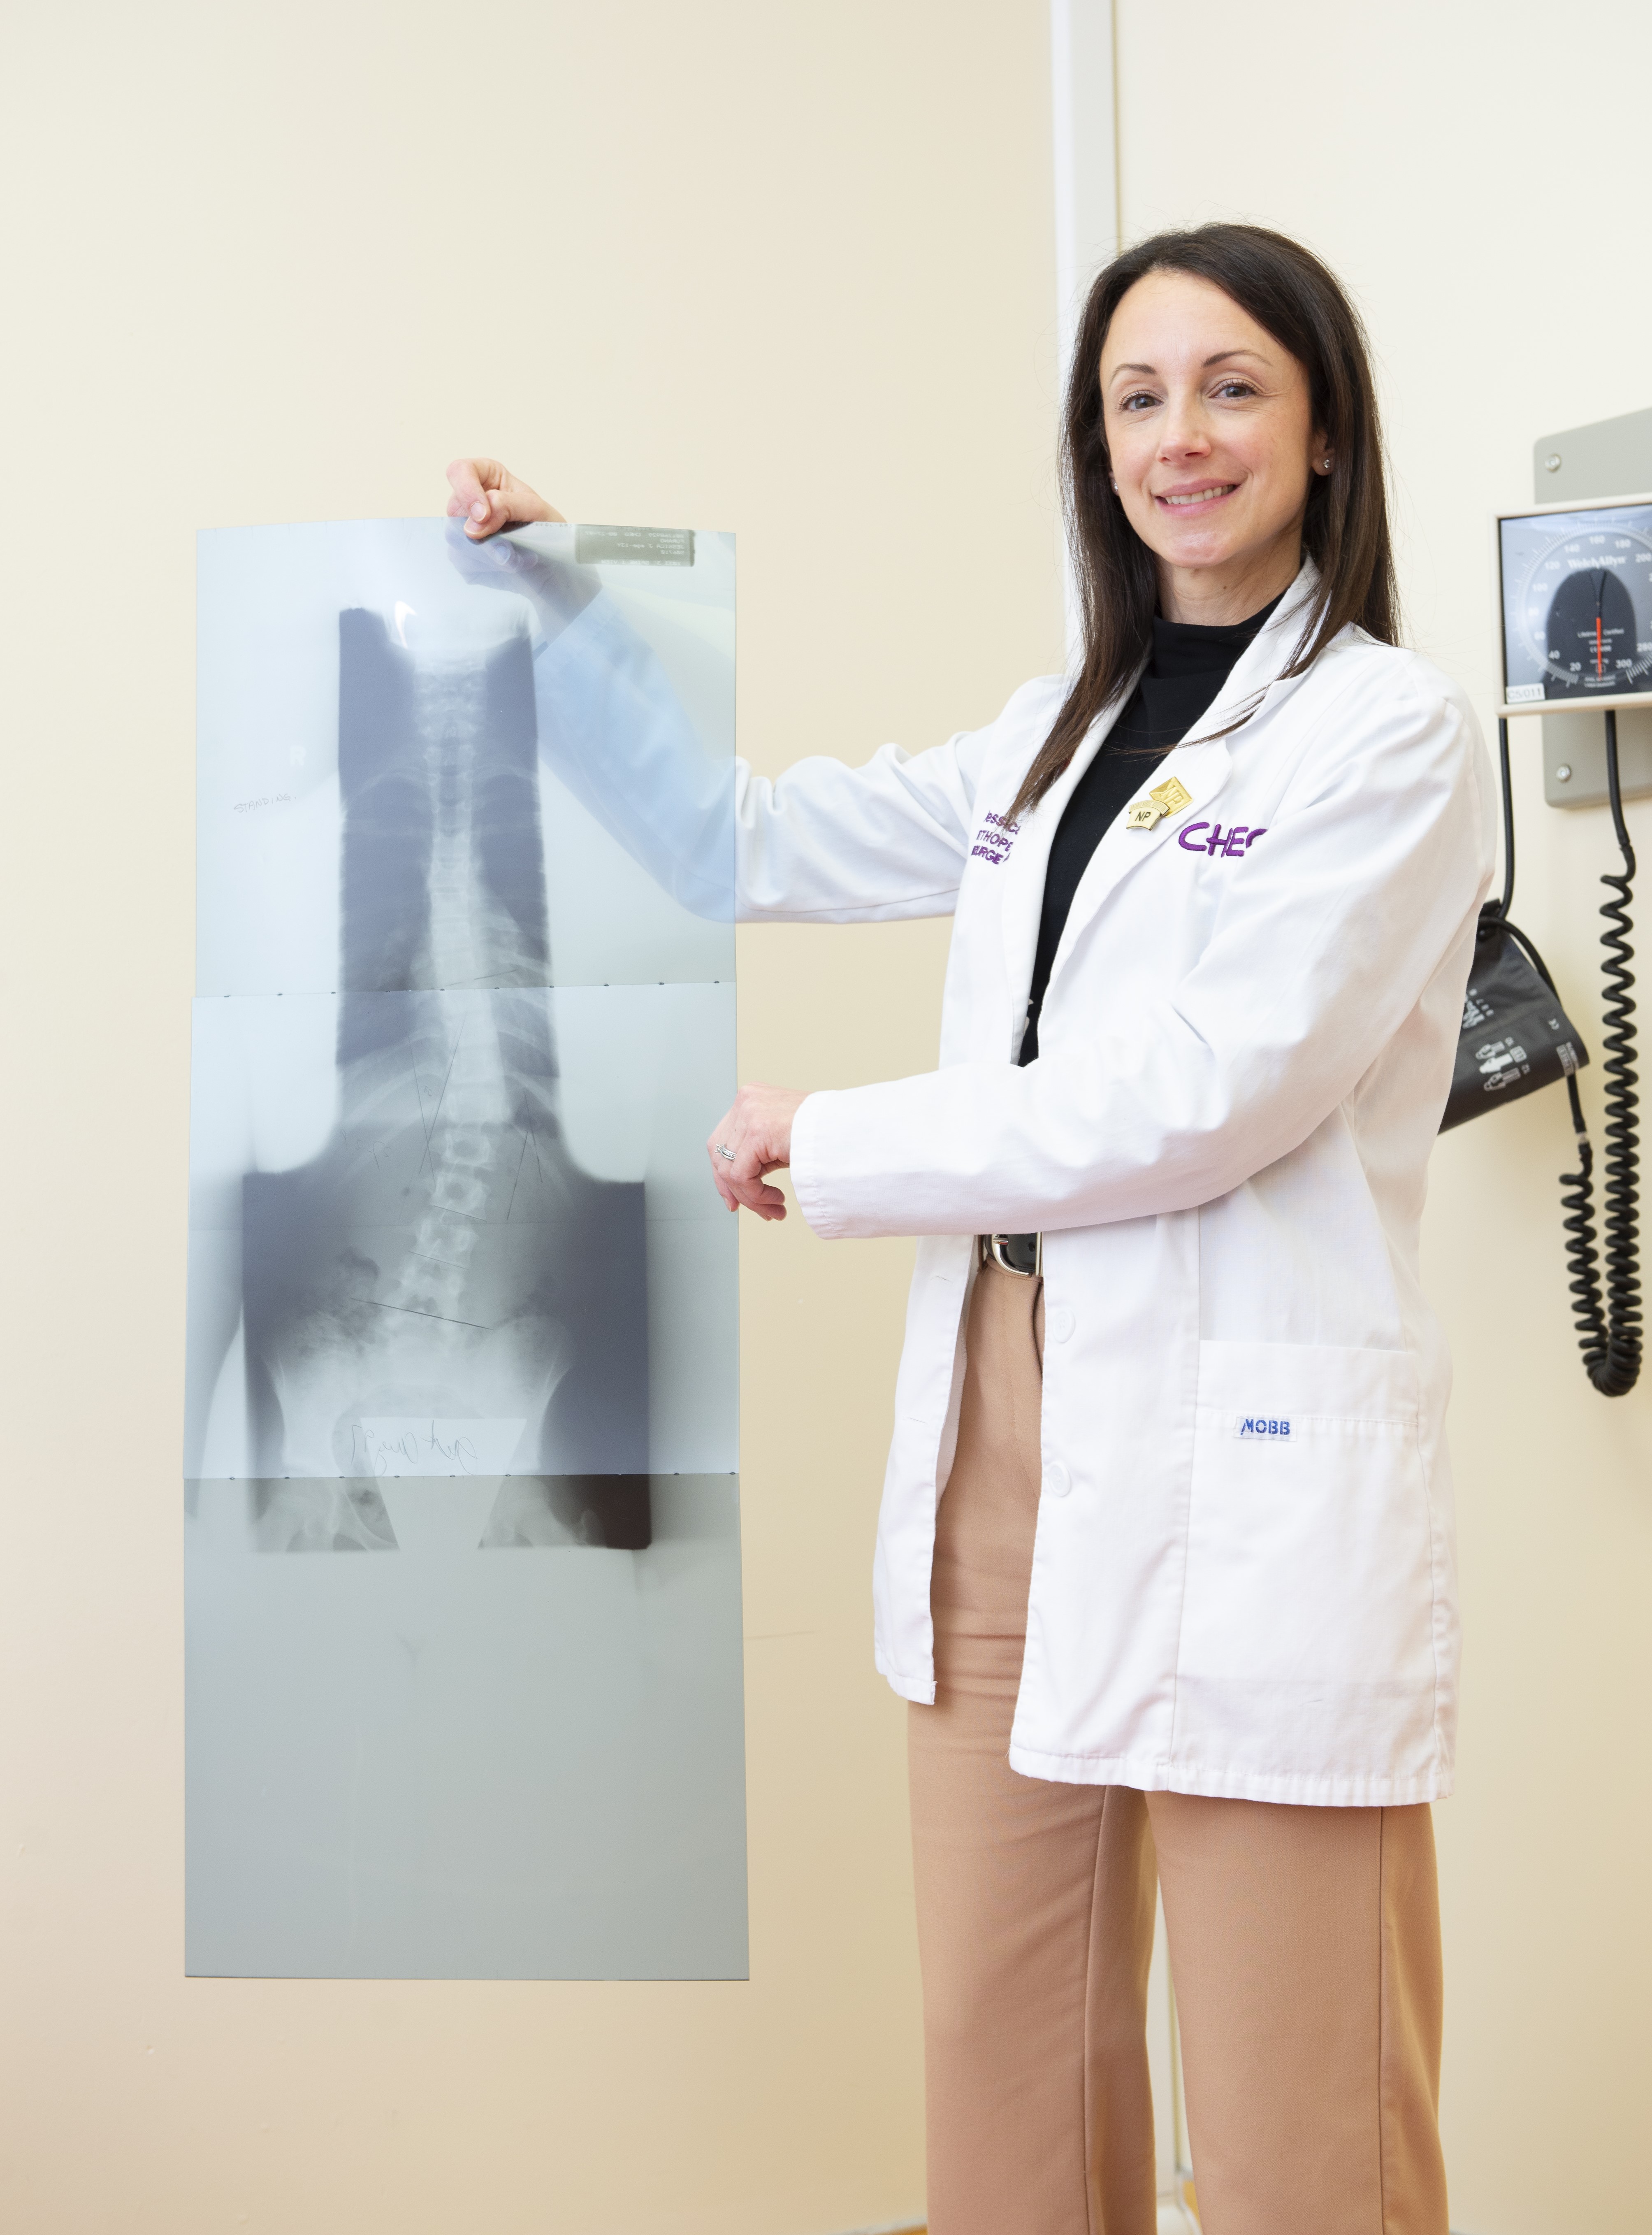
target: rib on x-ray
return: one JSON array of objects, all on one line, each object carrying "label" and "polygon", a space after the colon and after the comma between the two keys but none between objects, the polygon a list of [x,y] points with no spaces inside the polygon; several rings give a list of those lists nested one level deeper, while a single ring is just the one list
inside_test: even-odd
[{"label": "rib on x-ray", "polygon": [[[732,1092],[731,808],[733,565],[729,539],[677,532],[549,528],[479,550],[436,522],[219,531],[201,538],[198,987],[193,1054],[189,1383],[189,1969],[343,1975],[725,1976],[744,1972],[733,1235],[705,1180],[702,1142]],[[269,1703],[327,1692],[321,1722],[296,1734]]]}]

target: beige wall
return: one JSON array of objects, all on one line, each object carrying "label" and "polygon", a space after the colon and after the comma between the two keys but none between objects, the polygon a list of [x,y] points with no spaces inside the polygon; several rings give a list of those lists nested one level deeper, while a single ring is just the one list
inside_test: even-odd
[{"label": "beige wall", "polygon": [[[760,765],[975,723],[1059,652],[1051,469],[1053,337],[1045,10],[1037,0],[803,8],[547,5],[97,6],[12,11],[0,56],[12,530],[3,547],[8,759],[6,1427],[0,1592],[1,2225],[25,2235],[206,2231],[804,2235],[902,2218],[921,2203],[915,1994],[902,1817],[901,1712],[869,1673],[867,1567],[908,1252],[896,1243],[827,1250],[796,1225],[745,1237],[745,1534],[753,1959],[750,1986],[269,1984],[181,1979],[178,1428],[190,887],[193,530],[200,524],[435,510],[449,452],[491,446],[585,515],[735,527],[742,538],[741,738]],[[1649,1391],[1613,1406],[1587,1391],[1570,1347],[1553,1181],[1569,1138],[1554,1095],[1448,1140],[1437,1159],[1428,1265],[1459,1356],[1455,1414],[1469,1649],[1459,1797],[1439,1812],[1452,1983],[1446,2108],[1458,2225],[1484,2235],[1613,2228],[1645,2080]],[[1636,252],[1644,160],[1596,118],[1595,88],[1645,75],[1644,8],[1603,0],[1583,66],[1537,0],[1360,10],[1120,0],[1121,190],[1125,232],[1222,213],[1260,217],[1313,240],[1359,292],[1382,356],[1414,635],[1490,706],[1489,509],[1524,500],[1537,433],[1652,403],[1652,317]],[[742,1072],[810,1084],[889,1075],[932,1060],[941,927],[744,935]],[[1609,862],[1603,816],[1547,812],[1521,735],[1522,915],[1595,1024],[1594,875]]]},{"label": "beige wall", "polygon": [[[1445,2119],[1456,2226],[1483,2235],[1581,2235],[1644,2223],[1645,2199],[1625,2180],[1649,2083],[1649,1695],[1652,1689],[1652,1385],[1612,1404],[1589,1391],[1577,1360],[1566,1306],[1555,1176],[1570,1160],[1570,1125],[1558,1090],[1448,1137],[1436,1157],[1424,1265],[1458,1357],[1453,1415],[1467,1642],[1458,1797],[1439,1812],[1449,1975]],[[1238,10],[1219,0],[1120,0],[1121,192],[1125,236],[1205,216],[1242,216],[1295,232],[1323,252],[1357,292],[1380,353],[1403,542],[1402,582],[1413,639],[1470,690],[1489,725],[1494,685],[1489,514],[1531,500],[1531,444],[1542,433],[1652,404],[1652,295],[1630,266],[1629,213],[1645,207],[1645,134],[1618,129],[1614,88],[1643,88],[1652,62],[1652,19],[1642,0],[1609,0],[1571,17],[1532,0],[1393,0],[1379,10],[1270,0]],[[1544,808],[1535,723],[1514,725],[1520,838],[1518,917],[1540,945],[1586,1033],[1598,1047],[1597,874],[1616,863],[1604,809],[1564,815]],[[1652,801],[1630,810],[1642,862],[1652,867]],[[1643,880],[1642,948],[1652,974],[1652,881]],[[1584,1074],[1585,1104],[1598,1118],[1599,1070]]]},{"label": "beige wall", "polygon": [[[343,0],[263,6],[68,4],[9,10],[0,64],[10,530],[3,540],[7,757],[5,1444],[0,1555],[1,2224],[10,2235],[809,2235],[914,2216],[922,2204],[918,2037],[903,1809],[903,1712],[869,1671],[869,1555],[908,1251],[823,1249],[797,1227],[747,1235],[744,1367],[752,1978],[749,1986],[188,1983],[181,1977],[180,1406],[191,883],[193,538],[197,525],[437,511],[443,462],[463,446],[495,449],[578,516],[734,528],[741,538],[741,737],[761,766],[978,724],[1059,650],[1049,451],[1054,355],[1046,21],[1039,0],[593,5],[501,0],[487,10]],[[870,1078],[933,1063],[941,931],[759,934],[744,945],[742,1070],[804,1084]]]}]

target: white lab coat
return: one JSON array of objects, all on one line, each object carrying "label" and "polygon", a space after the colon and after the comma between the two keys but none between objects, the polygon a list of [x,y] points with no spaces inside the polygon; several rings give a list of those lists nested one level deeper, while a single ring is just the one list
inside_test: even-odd
[{"label": "white lab coat", "polygon": [[1426,1801],[1451,1789],[1459,1644],[1451,1488],[1443,1426],[1450,1364],[1417,1270],[1426,1170],[1449,1085],[1478,908],[1492,871],[1491,796],[1475,719],[1459,691],[1424,659],[1346,629],[1305,676],[1283,682],[1314,577],[1306,567],[1195,732],[1204,737],[1260,700],[1231,736],[1180,745],[1142,784],[1179,777],[1194,803],[1150,831],[1111,827],[1079,883],[1043,1002],[1038,1062],[1017,1068],[1049,846],[1069,796],[1110,724],[1098,720],[1063,777],[1014,830],[1002,819],[1061,702],[1060,678],[1027,684],[991,726],[913,757],[888,746],[862,769],[808,759],[772,784],[737,769],[737,899],[743,916],[845,921],[956,913],[935,1072],[808,1097],[794,1125],[792,1177],[803,1216],[822,1236],[920,1235],[875,1563],[876,1663],[904,1698],[934,1699],[929,1589],[935,1517],[955,1442],[977,1232],[1042,1229],[1046,1288],[1043,1479],[1011,1764],[1033,1777],[1293,1803],[1378,1805]]}]

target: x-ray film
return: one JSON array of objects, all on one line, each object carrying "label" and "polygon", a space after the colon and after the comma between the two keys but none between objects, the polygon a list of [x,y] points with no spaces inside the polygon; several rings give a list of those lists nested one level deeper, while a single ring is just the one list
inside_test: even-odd
[{"label": "x-ray film", "polygon": [[210,531],[200,538],[197,993],[220,995],[731,980],[734,547],[727,535],[540,525],[477,547],[442,521],[402,521]]},{"label": "x-ray film", "polygon": [[215,531],[201,537],[198,991],[193,1062],[187,1473],[188,1967],[192,1972],[325,1976],[736,1976],[745,1970],[738,1514],[735,1230],[705,1179],[704,1137],[733,1094],[732,846],[733,556],[731,539],[683,531],[544,527],[479,547],[436,521]]}]

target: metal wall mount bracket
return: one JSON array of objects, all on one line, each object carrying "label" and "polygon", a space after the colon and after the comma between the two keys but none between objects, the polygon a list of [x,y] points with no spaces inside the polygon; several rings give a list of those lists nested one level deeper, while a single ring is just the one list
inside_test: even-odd
[{"label": "metal wall mount bracket", "polygon": [[[1607,802],[1604,724],[1599,711],[1581,711],[1545,714],[1542,720],[1544,796],[1547,804],[1563,808],[1599,807]],[[1652,796],[1652,710],[1624,709],[1617,716],[1621,790],[1624,798]]]}]

